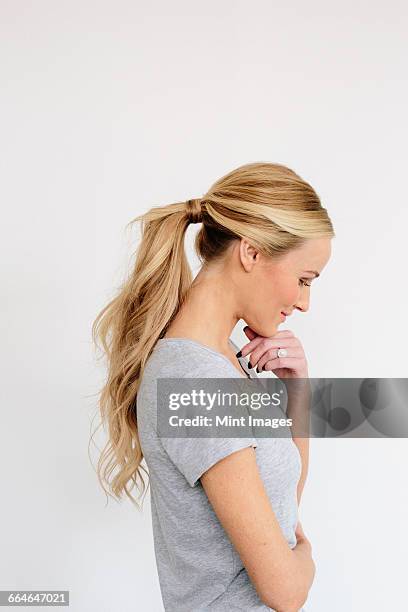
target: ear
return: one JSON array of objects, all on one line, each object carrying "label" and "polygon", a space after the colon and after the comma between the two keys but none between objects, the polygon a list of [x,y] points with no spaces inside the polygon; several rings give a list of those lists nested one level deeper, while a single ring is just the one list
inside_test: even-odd
[{"label": "ear", "polygon": [[253,246],[244,238],[241,238],[239,246],[239,253],[242,264],[244,267],[245,271],[250,271],[255,263],[259,261],[260,255],[259,251]]}]

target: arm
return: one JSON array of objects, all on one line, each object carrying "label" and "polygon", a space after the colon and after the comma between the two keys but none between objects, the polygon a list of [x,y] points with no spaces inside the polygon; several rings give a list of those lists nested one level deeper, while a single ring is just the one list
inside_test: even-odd
[{"label": "arm", "polygon": [[302,462],[302,470],[298,485],[297,492],[298,506],[300,502],[308,472],[309,462],[310,419],[310,411],[312,394],[309,379],[300,379],[296,380],[292,379],[287,386],[288,400],[286,416],[293,419],[292,433],[293,435],[293,441],[296,445],[299,451]]},{"label": "arm", "polygon": [[[302,469],[297,491],[298,506],[300,501],[307,475],[309,462],[310,410],[311,389],[306,359],[301,344],[291,330],[281,330],[269,338],[258,336],[255,331],[246,325],[243,330],[250,341],[240,350],[243,356],[251,355],[251,364],[260,363],[264,371],[270,370],[287,386],[288,396],[287,417],[293,419],[292,436],[294,442],[297,446],[302,460]],[[276,367],[276,348],[289,348],[288,340],[290,340],[290,350],[297,348],[303,355],[303,359],[280,358],[279,367]]]},{"label": "arm", "polygon": [[201,476],[201,483],[218,518],[239,555],[260,598],[265,604],[278,612],[297,612],[305,602],[314,577],[315,568],[311,553],[310,543],[302,536],[294,549],[290,548],[283,534],[267,495],[257,466],[255,451],[251,446],[232,453],[215,464]]},{"label": "arm", "polygon": [[297,489],[297,495],[298,505],[300,505],[301,497],[304,487],[307,476],[308,471],[309,457],[309,438],[293,438],[294,442],[298,448],[301,457],[302,463],[302,470]]}]

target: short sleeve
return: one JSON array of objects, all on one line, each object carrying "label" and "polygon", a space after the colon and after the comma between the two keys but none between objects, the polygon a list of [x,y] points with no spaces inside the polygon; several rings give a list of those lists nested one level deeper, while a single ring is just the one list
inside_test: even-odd
[{"label": "short sleeve", "polygon": [[190,486],[194,487],[203,473],[222,459],[239,450],[244,448],[251,447],[256,448],[258,444],[254,437],[240,438],[203,437],[201,438],[161,438],[162,445],[172,461],[185,478]]},{"label": "short sleeve", "polygon": [[[248,447],[256,448],[258,444],[256,438],[248,432],[249,436],[233,437],[214,436],[200,437],[170,437],[160,436],[160,440],[165,451],[173,463],[185,478],[191,487],[196,486],[203,473],[222,459],[239,450]],[[179,376],[184,378],[207,379],[227,378],[238,383],[241,378],[234,366],[225,359],[207,351],[204,347],[197,348],[190,344],[189,348],[184,347],[181,355],[177,355],[178,370]]]}]

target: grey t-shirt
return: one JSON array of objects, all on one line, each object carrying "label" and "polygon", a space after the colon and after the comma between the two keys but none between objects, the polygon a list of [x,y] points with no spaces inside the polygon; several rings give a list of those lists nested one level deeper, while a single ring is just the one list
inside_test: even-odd
[{"label": "grey t-shirt", "polygon": [[[240,449],[251,446],[256,449],[256,459],[264,485],[278,521],[290,547],[296,546],[295,528],[298,520],[297,487],[301,472],[301,457],[291,437],[250,438],[162,438],[157,435],[157,378],[241,378],[240,373],[227,357],[196,341],[186,338],[163,338],[158,340],[146,364],[137,396],[137,416],[140,442],[149,472],[153,536],[160,588],[166,612],[200,612],[267,611],[272,610],[261,601],[239,556],[213,510],[199,479],[204,472],[221,459]],[[242,377],[257,378],[253,371],[248,369],[246,358],[240,358]],[[230,340],[232,348],[236,352],[240,349]]]}]

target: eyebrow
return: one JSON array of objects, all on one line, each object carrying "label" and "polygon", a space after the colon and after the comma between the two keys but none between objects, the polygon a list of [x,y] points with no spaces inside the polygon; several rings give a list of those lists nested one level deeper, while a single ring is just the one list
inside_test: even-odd
[{"label": "eyebrow", "polygon": [[314,274],[316,278],[320,276],[320,275],[317,271],[309,270],[305,270],[306,273],[310,273]]}]

